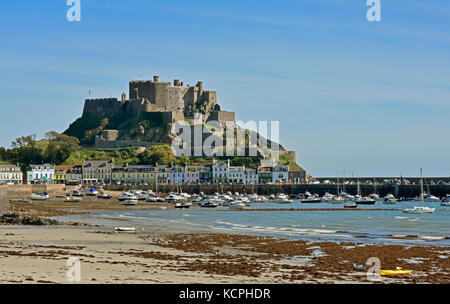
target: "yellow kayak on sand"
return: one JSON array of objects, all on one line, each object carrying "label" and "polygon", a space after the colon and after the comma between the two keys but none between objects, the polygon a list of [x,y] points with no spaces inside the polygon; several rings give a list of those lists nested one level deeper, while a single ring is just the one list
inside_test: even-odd
[{"label": "yellow kayak on sand", "polygon": [[400,267],[396,267],[396,270],[380,270],[380,274],[385,276],[392,275],[398,275],[411,274],[412,272],[412,270],[404,270]]}]

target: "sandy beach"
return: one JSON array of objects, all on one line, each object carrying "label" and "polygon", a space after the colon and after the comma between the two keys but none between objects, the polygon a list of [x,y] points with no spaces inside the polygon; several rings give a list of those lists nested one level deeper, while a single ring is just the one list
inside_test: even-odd
[{"label": "sandy beach", "polygon": [[[267,237],[191,231],[174,227],[153,225],[137,226],[135,233],[116,232],[113,225],[100,225],[66,222],[61,225],[49,226],[22,226],[0,225],[0,283],[80,283],[84,284],[109,283],[148,283],[152,284],[217,283],[270,283],[279,284],[320,283],[324,284],[357,283],[383,284],[396,283],[450,283],[450,247],[387,245],[365,245],[356,243],[314,242],[271,238]],[[68,203],[55,199],[42,203],[11,203],[10,213],[45,217],[74,215],[103,210],[121,210],[126,208],[113,200],[107,203],[93,200],[76,203]],[[413,270],[412,274],[393,277],[382,277],[381,281],[368,280],[366,261],[372,256],[380,259],[382,269],[393,269],[400,267]],[[66,264],[69,258],[79,258],[81,281],[70,281],[65,277],[70,266]],[[143,204],[136,208],[141,210],[171,208],[168,203],[155,204]],[[353,264],[366,265],[366,270],[356,270]],[[127,226],[128,222],[124,220],[116,225]]]},{"label": "sandy beach", "polygon": [[[113,229],[102,227],[78,227],[66,226],[22,227],[2,226],[0,230],[0,283],[172,283],[176,284],[193,283],[365,283],[449,283],[450,271],[449,248],[389,246],[362,246],[350,243],[313,243],[249,236],[221,234],[175,233],[160,230],[148,231],[139,231],[135,234],[114,232]],[[392,269],[397,266],[414,270],[413,274],[392,278],[383,277],[381,282],[368,281],[365,271],[353,270],[353,262],[364,264],[367,259],[373,256],[380,258],[383,268]],[[79,259],[81,267],[81,282],[69,282],[65,276],[69,268],[66,264],[70,257]]]}]

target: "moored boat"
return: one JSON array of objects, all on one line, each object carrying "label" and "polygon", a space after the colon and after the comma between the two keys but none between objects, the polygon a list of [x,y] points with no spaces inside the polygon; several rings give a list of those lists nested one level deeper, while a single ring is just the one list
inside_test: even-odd
[{"label": "moored boat", "polygon": [[30,200],[35,201],[43,201],[47,200],[47,197],[41,194],[37,193],[36,194],[32,194],[29,196]]},{"label": "moored boat", "polygon": [[127,199],[120,202],[122,203],[120,204],[128,206],[131,205],[131,206],[133,205],[137,205],[138,201],[137,199]]},{"label": "moored boat", "polygon": [[380,275],[386,276],[399,275],[411,274],[412,272],[412,270],[404,270],[400,267],[396,267],[396,269],[394,270],[380,270]]},{"label": "moored boat", "polygon": [[354,209],[358,207],[358,205],[356,203],[352,202],[348,203],[346,203],[344,204],[344,208],[349,209]]},{"label": "moored boat", "polygon": [[207,201],[203,203],[200,206],[200,207],[205,208],[215,208],[219,205],[218,204],[210,201]]},{"label": "moored boat", "polygon": [[128,192],[123,192],[118,198],[119,201],[134,200],[138,200],[138,198],[134,195]]},{"label": "moored boat", "polygon": [[416,214],[433,213],[435,210],[435,208],[428,207],[424,206],[415,206],[412,208],[407,208],[403,209],[403,212],[406,213]]},{"label": "moored boat", "polygon": [[174,207],[178,209],[187,209],[191,207],[192,203],[188,202],[184,202],[180,203],[176,203]]},{"label": "moored boat", "polygon": [[301,203],[320,203],[321,201],[321,199],[315,197],[315,196],[311,196],[303,200],[301,200]]},{"label": "moored boat", "polygon": [[232,201],[228,206],[229,209],[244,209],[246,207],[245,203],[244,203],[241,201]]},{"label": "moored boat", "polygon": [[423,214],[432,213],[434,212],[436,208],[426,207],[424,204],[423,185],[422,168],[420,169],[421,177],[421,196],[422,206],[415,206],[412,208],[404,208],[403,211],[404,213]]},{"label": "moored boat", "polygon": [[136,231],[135,227],[115,227],[115,230],[121,232],[134,232]]},{"label": "moored boat", "polygon": [[105,192],[103,192],[101,193],[97,196],[99,199],[111,199],[112,197],[112,196]]},{"label": "moored boat", "polygon": [[79,202],[83,200],[81,199],[83,198],[70,196],[66,198],[65,201],[66,202]]},{"label": "moored boat", "polygon": [[397,203],[397,199],[391,194],[387,194],[383,199],[383,204],[395,204]]},{"label": "moored boat", "polygon": [[373,205],[377,202],[373,199],[368,197],[362,197],[356,200],[355,201],[356,204],[365,205]]}]

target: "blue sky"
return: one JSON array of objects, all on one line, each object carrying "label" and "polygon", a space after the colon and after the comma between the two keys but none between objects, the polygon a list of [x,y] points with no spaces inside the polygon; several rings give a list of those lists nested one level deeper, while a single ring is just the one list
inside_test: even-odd
[{"label": "blue sky", "polygon": [[159,1],[129,0],[125,1],[81,0],[82,8],[81,22],[67,22],[66,17],[66,0],[42,0],[37,1],[3,1],[0,5],[0,103],[2,107],[0,135],[0,146],[8,146],[15,137],[32,134],[42,137],[49,130],[63,131],[81,114],[84,101],[90,89],[95,97],[119,97],[121,92],[127,90],[129,80],[160,75],[161,79],[169,81],[177,78],[191,85],[203,79],[206,89],[216,90],[223,109],[237,112],[237,120],[280,120],[281,142],[287,149],[297,150],[297,161],[314,176],[333,176],[345,169],[347,176],[379,176],[418,175],[421,166],[425,175],[449,176],[450,172],[450,2],[446,0],[382,0],[382,22],[368,22],[366,18],[366,0],[333,0]]}]

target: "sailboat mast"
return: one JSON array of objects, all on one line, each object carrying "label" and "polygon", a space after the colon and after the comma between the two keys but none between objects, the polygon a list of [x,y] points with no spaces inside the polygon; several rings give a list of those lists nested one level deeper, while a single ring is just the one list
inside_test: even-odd
[{"label": "sailboat mast", "polygon": [[424,205],[423,185],[423,179],[422,168],[420,169],[421,177],[421,197],[422,205]]},{"label": "sailboat mast", "polygon": [[339,194],[339,176],[337,171],[337,194],[339,197],[340,192]]},{"label": "sailboat mast", "polygon": [[343,172],[343,192],[346,192],[345,181],[345,169]]}]

